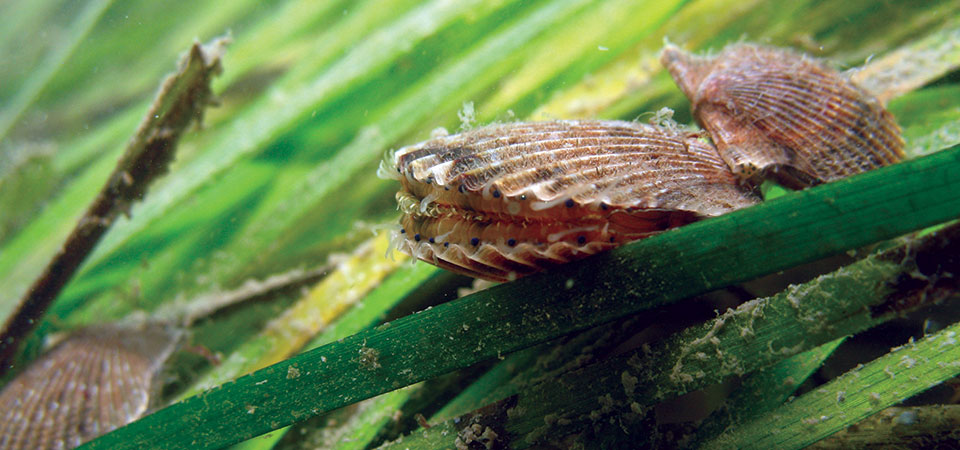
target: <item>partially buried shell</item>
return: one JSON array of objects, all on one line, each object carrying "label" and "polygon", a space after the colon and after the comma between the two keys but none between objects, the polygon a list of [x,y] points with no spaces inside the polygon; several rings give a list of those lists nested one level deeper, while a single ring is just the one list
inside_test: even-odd
[{"label": "partially buried shell", "polygon": [[768,176],[791,188],[800,188],[837,179],[894,163],[902,159],[904,143],[895,120],[873,96],[824,64],[789,50],[746,44],[736,44],[728,47],[716,57],[697,57],[670,45],[664,49],[661,60],[692,103],[696,118],[709,132],[723,158],[743,182],[754,186]]},{"label": "partially buried shell", "polygon": [[403,212],[400,248],[422,260],[474,277],[503,281],[584,257],[673,227],[754,204],[759,200],[740,185],[713,148],[697,135],[656,126],[620,121],[558,121],[501,124],[434,139],[396,151],[385,168],[403,183],[397,198]]},{"label": "partially buried shell", "polygon": [[147,411],[156,386],[154,382],[164,362],[173,350],[181,334],[176,330],[156,323],[134,326],[109,325],[88,328],[73,333],[36,361],[6,386],[0,395],[0,449],[64,449],[73,448],[104,433],[133,421]]}]

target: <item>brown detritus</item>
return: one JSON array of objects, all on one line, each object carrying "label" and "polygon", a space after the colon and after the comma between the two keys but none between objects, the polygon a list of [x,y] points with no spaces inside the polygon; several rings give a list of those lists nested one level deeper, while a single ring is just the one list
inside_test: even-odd
[{"label": "brown detritus", "polygon": [[495,448],[501,448],[496,445],[498,434],[489,427],[485,427],[479,424],[474,424],[461,430],[456,439],[455,444],[458,450],[466,450],[476,447],[469,444],[482,444],[485,449],[489,450]]},{"label": "brown detritus", "polygon": [[584,416],[569,419],[560,417],[549,424],[552,428],[543,431],[536,442],[559,448],[568,448],[575,446],[586,448],[620,448],[627,444],[632,448],[657,448],[656,442],[666,440],[658,428],[654,409],[644,407],[635,402],[616,399],[609,394],[597,398],[599,407]]},{"label": "brown detritus", "polygon": [[960,292],[960,235],[960,223],[955,223],[923,237],[908,237],[905,244],[878,255],[879,259],[900,264],[904,269],[894,282],[888,283],[889,293],[883,303],[871,307],[872,316],[893,313],[901,313],[915,309],[919,306],[937,303]]},{"label": "brown detritus", "polygon": [[639,381],[638,377],[631,375],[628,370],[621,371],[621,381],[623,385],[625,395],[629,398],[633,395],[637,386],[638,381]]},{"label": "brown detritus", "polygon": [[416,421],[419,426],[425,429],[427,429],[431,428],[431,426],[423,414],[419,413],[415,413],[414,417]]},{"label": "brown detritus", "polygon": [[295,379],[300,377],[301,373],[299,369],[294,365],[290,365],[288,369],[286,377],[288,379]]},{"label": "brown detritus", "polygon": [[900,128],[893,117],[873,95],[856,85],[837,71],[814,59],[789,50],[750,44],[737,44],[726,47],[717,57],[698,57],[685,52],[674,46],[666,46],[660,60],[690,100],[697,120],[708,130],[722,158],[743,183],[756,188],[765,178],[774,178],[782,185],[796,189],[831,181],[898,162],[904,157]]},{"label": "brown detritus", "polygon": [[0,341],[0,376],[10,370],[20,342],[41,320],[45,312],[112,224],[120,213],[130,215],[130,205],[144,197],[151,182],[165,173],[174,157],[179,138],[191,124],[201,122],[204,110],[213,100],[211,80],[221,72],[220,58],[229,39],[219,38],[206,46],[196,42],[181,60],[177,72],[165,79],[154,101],[103,188],[88,208],[58,252],[20,300],[15,312],[6,319]]},{"label": "brown detritus", "polygon": [[481,408],[460,417],[456,424],[458,435],[454,442],[457,450],[484,450],[505,449],[510,447],[511,437],[505,427],[508,417],[509,411],[516,406],[517,396],[512,396]]},{"label": "brown detritus", "polygon": [[360,355],[358,359],[360,366],[368,370],[375,370],[381,367],[379,360],[380,352],[374,348],[366,347],[365,345],[358,350]]},{"label": "brown detritus", "polygon": [[954,448],[960,439],[960,405],[927,405],[929,406],[893,407],[884,409],[856,424],[808,447],[812,449],[896,448]]}]

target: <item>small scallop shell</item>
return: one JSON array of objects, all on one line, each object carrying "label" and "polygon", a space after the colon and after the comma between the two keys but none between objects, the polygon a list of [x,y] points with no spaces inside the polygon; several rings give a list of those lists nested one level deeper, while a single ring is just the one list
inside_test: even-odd
[{"label": "small scallop shell", "polygon": [[396,195],[403,214],[401,248],[420,259],[462,274],[497,281],[504,281],[594,254],[666,229],[754,204],[759,200],[746,189],[741,188],[714,148],[696,135],[644,124],[616,121],[559,121],[501,124],[431,140],[396,151],[388,163],[401,178],[402,190]]},{"label": "small scallop shell", "polygon": [[661,60],[692,103],[697,120],[708,130],[721,155],[734,172],[747,184],[755,185],[767,176],[772,176],[785,186],[799,188],[834,180],[897,162],[903,158],[903,140],[895,120],[873,96],[824,64],[791,51],[747,44],[729,46],[715,58],[694,56],[670,45],[664,49]]},{"label": "small scallop shell", "polygon": [[136,419],[146,412],[156,388],[154,381],[164,362],[173,350],[181,332],[160,325],[150,325],[133,327],[107,326],[92,327],[75,332],[55,346],[51,351],[39,358],[0,392],[0,449],[63,449],[72,448]]}]

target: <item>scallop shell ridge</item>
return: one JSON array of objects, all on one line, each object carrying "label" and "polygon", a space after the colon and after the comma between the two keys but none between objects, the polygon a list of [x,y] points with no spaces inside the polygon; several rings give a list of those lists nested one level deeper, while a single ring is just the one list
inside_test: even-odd
[{"label": "scallop shell ridge", "polygon": [[673,47],[666,47],[661,60],[693,103],[696,118],[709,131],[724,159],[739,176],[755,184],[759,176],[770,175],[789,187],[798,188],[838,179],[897,162],[903,158],[904,143],[894,118],[872,95],[826,65],[792,51],[748,44],[737,44],[727,48],[715,58],[696,57]]},{"label": "scallop shell ridge", "polygon": [[136,326],[130,328],[110,325],[88,328],[74,333],[35,361],[0,392],[0,449],[74,448],[102,434],[131,422],[145,413],[155,392],[155,378],[181,333],[161,325]]},{"label": "scallop shell ridge", "polygon": [[699,137],[644,124],[615,121],[556,121],[493,125],[457,135],[441,137],[396,151],[393,165],[404,185],[398,199],[406,213],[401,221],[407,249],[417,258],[472,276],[503,281],[593,254],[666,229],[754,204],[758,199],[739,185],[714,150]]}]

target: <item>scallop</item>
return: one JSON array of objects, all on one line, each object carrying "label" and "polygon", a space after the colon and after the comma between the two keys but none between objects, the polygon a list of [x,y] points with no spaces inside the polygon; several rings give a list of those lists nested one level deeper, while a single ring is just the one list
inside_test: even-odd
[{"label": "scallop", "polygon": [[136,419],[146,412],[155,393],[155,378],[178,340],[180,332],[161,325],[120,326],[108,325],[83,329],[73,333],[35,361],[0,392],[0,449],[66,449],[74,447]]},{"label": "scallop", "polygon": [[893,117],[875,97],[823,63],[789,50],[749,44],[737,44],[728,47],[714,57],[697,57],[670,45],[663,50],[661,61],[691,102],[696,118],[709,133],[723,158],[742,182],[754,186],[769,177],[788,187],[797,189],[846,177],[902,160],[904,143],[900,130]]},{"label": "scallop", "polygon": [[555,121],[499,124],[454,135],[440,137],[395,151],[385,166],[403,185],[396,197],[403,213],[400,248],[422,260],[465,275],[496,281],[509,280],[581,258],[672,228],[755,204],[760,200],[748,189],[741,187],[712,145],[696,133],[645,124],[619,121]]}]

